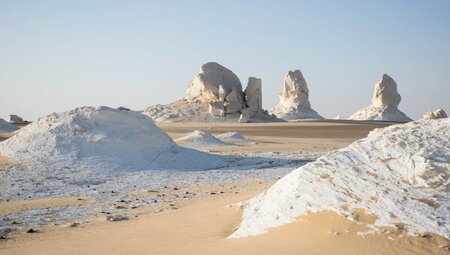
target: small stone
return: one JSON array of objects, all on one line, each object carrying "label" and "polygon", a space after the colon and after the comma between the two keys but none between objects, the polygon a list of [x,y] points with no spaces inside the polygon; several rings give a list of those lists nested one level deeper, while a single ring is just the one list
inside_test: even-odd
[{"label": "small stone", "polygon": [[81,224],[77,222],[71,224],[68,226],[74,228],[72,227],[77,227]]},{"label": "small stone", "polygon": [[120,215],[115,215],[113,216],[107,216],[106,219],[108,221],[123,221],[128,220],[130,219],[126,216]]}]

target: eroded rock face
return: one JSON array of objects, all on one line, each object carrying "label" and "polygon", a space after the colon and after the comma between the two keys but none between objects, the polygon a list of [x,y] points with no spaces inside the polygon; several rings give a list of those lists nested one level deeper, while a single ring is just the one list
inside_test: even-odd
[{"label": "eroded rock face", "polygon": [[240,92],[236,87],[233,87],[232,91],[225,97],[225,103],[224,101],[226,115],[227,114],[237,113],[239,112],[243,109],[244,103],[244,96],[241,90]]},{"label": "eroded rock face", "polygon": [[401,100],[401,97],[397,90],[397,85],[393,78],[386,74],[383,74],[381,78],[375,85],[374,94],[372,98],[372,105],[366,107],[351,115],[349,119],[356,120],[372,120],[395,121],[399,121],[404,122],[412,120],[397,108]]},{"label": "eroded rock face", "polygon": [[436,109],[438,110],[426,112],[423,116],[423,119],[435,119],[446,118],[448,117],[446,113],[443,109]]},{"label": "eroded rock face", "polygon": [[304,78],[300,70],[293,71],[289,71],[285,77],[283,90],[279,94],[280,102],[271,112],[277,116],[277,117],[289,120],[296,119],[323,119],[323,117],[313,110],[309,101],[309,91],[306,80]]},{"label": "eroded rock face", "polygon": [[232,71],[217,63],[213,62],[209,62],[201,66],[200,73],[195,76],[188,86],[186,99],[189,101],[211,102],[218,101],[222,101],[225,95],[229,94],[233,89],[233,88],[242,94],[242,87],[241,83],[239,79]]},{"label": "eroded rock face", "polygon": [[246,99],[247,105],[251,114],[257,114],[262,112],[263,111],[262,106],[262,80],[254,77],[249,77],[248,83],[246,88],[244,92]]},{"label": "eroded rock face", "polygon": [[224,116],[225,114],[225,110],[224,106],[222,102],[213,102],[209,104],[209,113],[215,116]]}]

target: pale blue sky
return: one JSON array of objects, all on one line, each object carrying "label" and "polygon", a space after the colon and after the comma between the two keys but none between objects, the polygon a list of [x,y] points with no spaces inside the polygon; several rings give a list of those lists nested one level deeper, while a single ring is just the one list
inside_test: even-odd
[{"label": "pale blue sky", "polygon": [[237,74],[245,87],[249,75],[263,78],[263,107],[271,109],[278,101],[277,94],[281,89],[284,76],[288,70],[300,69],[308,82],[311,102],[314,109],[324,116],[331,118],[338,114],[345,117],[370,103],[374,84],[384,72],[391,75],[397,82],[402,99],[399,108],[413,118],[418,118],[425,111],[441,107],[450,113],[450,0],[410,1],[182,1],[43,1],[0,0],[0,118],[15,113],[31,120],[46,113],[63,111],[84,105],[126,106],[135,109],[141,109],[154,104],[171,102],[184,96],[187,83],[195,76],[201,64],[211,61],[219,62]]}]

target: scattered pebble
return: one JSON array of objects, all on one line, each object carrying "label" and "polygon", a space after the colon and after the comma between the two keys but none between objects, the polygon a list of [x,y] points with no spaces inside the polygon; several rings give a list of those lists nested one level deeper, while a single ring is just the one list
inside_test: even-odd
[{"label": "scattered pebble", "polygon": [[106,219],[108,221],[123,221],[128,220],[130,219],[126,216],[120,215],[115,215],[113,216],[107,216]]}]

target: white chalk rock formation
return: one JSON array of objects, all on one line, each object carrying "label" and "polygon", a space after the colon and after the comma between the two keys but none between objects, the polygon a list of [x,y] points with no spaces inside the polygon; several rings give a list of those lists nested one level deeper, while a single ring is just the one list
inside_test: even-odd
[{"label": "white chalk rock formation", "polygon": [[426,112],[423,116],[423,119],[435,119],[446,118],[448,117],[446,113],[443,109],[436,109],[438,110]]},{"label": "white chalk rock formation", "polygon": [[189,101],[198,101],[206,103],[217,101],[223,101],[218,98],[228,94],[234,90],[241,93],[240,97],[243,98],[242,91],[242,87],[241,83],[239,79],[232,71],[217,63],[213,62],[209,62],[201,66],[200,73],[195,76],[188,86],[186,99]]},{"label": "white chalk rock formation", "polygon": [[367,138],[354,142],[349,146],[321,157],[317,160],[295,170],[275,183],[272,187],[243,204],[244,210],[240,227],[231,237],[240,237],[261,234],[274,227],[293,222],[302,215],[326,211],[332,211],[356,221],[358,217],[352,218],[352,213],[362,208],[369,214],[376,216],[376,220],[371,224],[372,230],[368,232],[382,232],[384,227],[394,227],[401,222],[409,234],[432,233],[446,237],[450,236],[450,215],[448,211],[450,204],[449,193],[450,171],[450,118],[435,120],[425,120],[396,125],[372,131]]},{"label": "white chalk rock formation", "polygon": [[244,103],[244,97],[242,91],[243,90],[240,90],[235,87],[234,86],[232,90],[225,98],[225,103],[224,101],[226,115],[227,114],[239,113],[243,109]]},{"label": "white chalk rock formation", "polygon": [[175,102],[165,105],[158,104],[147,108],[142,113],[150,117],[155,121],[172,122],[236,122],[241,115],[245,115],[245,122],[267,122],[284,121],[271,115],[266,111],[262,110],[261,80],[251,77],[246,90],[246,96],[244,94],[240,80],[233,72],[217,63],[210,62],[201,66],[200,73],[195,76],[188,86],[186,97]]},{"label": "white chalk rock formation", "polygon": [[15,131],[19,129],[18,127],[8,122],[3,119],[0,118],[0,132],[11,132]]},{"label": "white chalk rock formation", "polygon": [[350,119],[355,120],[372,120],[391,121],[395,121],[406,122],[412,120],[397,108],[401,100],[401,96],[397,91],[397,85],[395,81],[387,74],[383,74],[380,80],[375,84],[375,88],[374,93],[372,100],[372,105],[364,108],[350,116],[349,120]]},{"label": "white chalk rock formation", "polygon": [[9,117],[7,119],[8,122],[12,124],[24,124],[25,122],[22,117],[21,117],[17,115],[9,115]]},{"label": "white chalk rock formation", "polygon": [[226,166],[227,164],[221,157],[181,147],[175,144],[171,138],[154,124],[151,118],[134,111],[124,111],[106,107],[82,107],[67,112],[51,114],[41,118],[20,130],[16,135],[0,144],[0,154],[9,157],[15,162],[33,166],[50,168],[57,170],[63,168],[75,171],[93,172],[98,171],[109,173],[111,171],[123,171],[171,169],[188,170],[208,169]]},{"label": "white chalk rock formation", "polygon": [[262,105],[262,80],[254,77],[249,77],[248,83],[244,93],[246,97],[247,107],[249,108],[250,114],[258,114],[263,112]]},{"label": "white chalk rock formation", "polygon": [[280,103],[270,112],[280,118],[287,120],[302,119],[324,119],[317,112],[312,109],[309,100],[309,91],[306,80],[304,78],[300,70],[296,70],[294,71],[290,71],[286,74],[284,82],[284,86],[282,90],[279,94]]},{"label": "white chalk rock formation", "polygon": [[222,102],[211,102],[213,103],[209,103],[209,113],[215,116],[224,116],[225,114],[225,110],[224,106]]}]

